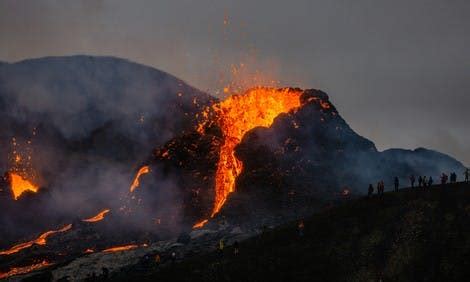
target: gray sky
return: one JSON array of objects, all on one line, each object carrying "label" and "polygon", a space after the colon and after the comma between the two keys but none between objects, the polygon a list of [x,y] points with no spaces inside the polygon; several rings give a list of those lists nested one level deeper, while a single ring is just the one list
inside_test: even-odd
[{"label": "gray sky", "polygon": [[[373,140],[381,150],[392,147],[413,148],[422,146],[448,153],[470,166],[470,1],[466,0],[354,0],[304,0],[280,1],[168,0],[149,1],[106,0],[44,1],[0,0],[0,60],[11,62],[34,57],[80,54],[107,55],[122,57],[169,72],[195,86],[216,95],[230,80],[243,87],[259,84],[273,85],[272,81],[279,81],[279,85],[322,89],[328,93],[342,115],[358,133]],[[234,74],[232,65],[239,71]]]}]

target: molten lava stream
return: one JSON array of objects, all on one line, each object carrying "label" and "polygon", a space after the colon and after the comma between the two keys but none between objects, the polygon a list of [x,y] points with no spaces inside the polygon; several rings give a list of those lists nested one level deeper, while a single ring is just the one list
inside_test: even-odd
[{"label": "molten lava stream", "polygon": [[42,262],[34,264],[28,266],[16,267],[11,268],[8,272],[4,273],[0,273],[0,279],[4,279],[15,275],[24,274],[37,270],[41,269],[48,266],[53,265],[53,264],[48,262],[44,259]]},{"label": "molten lava stream", "polygon": [[30,247],[34,245],[35,244],[42,245],[46,245],[48,237],[56,233],[60,233],[65,232],[71,229],[73,224],[69,224],[60,229],[48,231],[42,234],[37,238],[31,241],[26,242],[24,243],[18,244],[6,250],[0,251],[0,255],[8,255],[16,253],[22,250]]},{"label": "molten lava stream", "polygon": [[205,219],[193,225],[194,230],[195,229],[203,227],[208,221],[208,219]]},{"label": "molten lava stream", "polygon": [[18,174],[13,172],[10,172],[9,174],[11,190],[13,194],[14,200],[18,200],[18,199],[24,192],[29,191],[36,193],[39,189],[39,187],[35,185]]},{"label": "molten lava stream", "polygon": [[135,177],[130,187],[130,191],[131,193],[140,185],[140,181],[139,181],[141,176],[150,172],[150,167],[148,166],[144,166],[140,168]]},{"label": "molten lava stream", "polygon": [[130,244],[132,245],[117,246],[106,249],[101,252],[103,252],[107,253],[116,252],[124,251],[134,249],[138,247],[138,245],[134,244]]},{"label": "molten lava stream", "polygon": [[108,209],[106,209],[100,212],[96,215],[90,218],[84,219],[81,221],[86,222],[92,223],[97,222],[103,220],[105,216],[110,210]]},{"label": "molten lava stream", "polygon": [[[243,169],[243,163],[235,157],[235,149],[247,132],[256,127],[267,127],[271,126],[275,118],[282,113],[286,113],[296,108],[300,107],[300,96],[302,92],[300,90],[290,89],[255,88],[248,91],[242,95],[232,95],[227,99],[213,106],[214,111],[218,114],[217,122],[221,129],[223,134],[224,142],[220,150],[220,154],[215,179],[215,195],[214,204],[211,217],[215,216],[220,210],[224,204],[228,195],[235,190],[235,181]],[[202,227],[208,220],[204,220],[195,224],[194,228]]]}]

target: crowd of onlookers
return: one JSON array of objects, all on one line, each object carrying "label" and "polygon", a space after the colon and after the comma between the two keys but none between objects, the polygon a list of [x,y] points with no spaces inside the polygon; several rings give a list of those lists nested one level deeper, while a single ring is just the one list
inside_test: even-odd
[{"label": "crowd of onlookers", "polygon": [[[434,184],[434,180],[431,175],[430,177],[424,176],[419,176],[417,177],[413,174],[409,176],[411,188],[420,187],[429,187]],[[449,174],[443,173],[440,176],[440,184],[444,185],[448,183],[457,183],[457,175],[454,171]],[[375,189],[378,195],[382,195],[384,193],[385,185],[383,180],[380,180],[377,184],[375,188],[374,188],[373,184],[369,184],[368,191],[368,196],[373,195]],[[394,177],[394,190],[397,192],[400,186],[400,181],[398,177]],[[470,172],[467,167],[463,174],[464,176],[464,182],[468,183],[469,181]]]}]

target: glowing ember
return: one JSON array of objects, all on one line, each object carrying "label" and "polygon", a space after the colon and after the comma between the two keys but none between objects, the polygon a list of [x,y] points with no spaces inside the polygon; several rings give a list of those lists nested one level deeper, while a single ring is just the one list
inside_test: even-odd
[{"label": "glowing ember", "polygon": [[139,180],[141,176],[150,172],[150,170],[149,166],[144,166],[140,168],[135,177],[131,185],[130,190],[131,194],[138,186],[139,188],[140,183]]},{"label": "glowing ember", "polygon": [[16,245],[6,250],[0,251],[0,255],[8,255],[16,253],[22,250],[30,247],[34,245],[35,244],[42,245],[46,245],[48,237],[56,233],[60,233],[65,232],[71,229],[73,224],[69,224],[60,229],[48,231],[42,234],[37,238],[31,241],[30,241]]},{"label": "glowing ember", "polygon": [[205,220],[203,220],[193,225],[193,227],[194,229],[203,227],[208,221],[206,218]]},{"label": "glowing ember", "polygon": [[17,200],[24,192],[29,191],[36,193],[39,189],[39,187],[35,185],[18,174],[10,171],[9,175],[11,191],[12,191],[14,199]]},{"label": "glowing ember", "polygon": [[89,253],[94,253],[94,249],[89,248],[85,250],[84,253],[88,254]]},{"label": "glowing ember", "polygon": [[300,99],[301,91],[292,89],[255,88],[242,95],[234,95],[214,106],[214,109],[218,116],[218,123],[222,130],[224,139],[224,143],[220,150],[220,157],[217,166],[215,185],[215,199],[211,217],[217,214],[226,201],[228,195],[235,190],[235,181],[237,177],[241,172],[243,168],[242,162],[235,157],[235,148],[241,141],[244,135],[250,130],[256,127],[269,127],[277,116],[282,113],[286,113],[300,106]]},{"label": "glowing ember", "polygon": [[103,252],[107,253],[116,252],[124,251],[134,249],[138,247],[138,245],[134,244],[130,244],[132,245],[118,246],[109,248],[102,251]]},{"label": "glowing ember", "polygon": [[0,279],[4,279],[15,275],[24,274],[37,270],[41,269],[48,266],[52,265],[52,263],[50,263],[45,260],[42,261],[42,262],[27,266],[11,268],[8,272],[4,273],[0,273]]},{"label": "glowing ember", "polygon": [[108,209],[106,209],[100,212],[96,215],[93,217],[87,219],[83,219],[82,221],[87,222],[94,223],[92,222],[97,222],[103,220],[105,216],[110,210]]}]

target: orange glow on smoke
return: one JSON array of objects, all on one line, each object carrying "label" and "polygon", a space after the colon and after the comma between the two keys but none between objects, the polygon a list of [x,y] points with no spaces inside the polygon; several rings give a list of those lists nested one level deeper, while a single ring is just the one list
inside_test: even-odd
[{"label": "orange glow on smoke", "polygon": [[235,148],[241,141],[244,135],[250,130],[256,127],[267,127],[271,126],[275,118],[282,113],[286,113],[296,108],[300,107],[300,96],[303,91],[286,88],[282,89],[266,88],[255,88],[246,92],[242,95],[233,95],[212,107],[217,114],[217,121],[223,133],[224,143],[221,148],[215,179],[215,194],[214,205],[211,216],[212,217],[219,212],[226,200],[228,195],[235,190],[235,182],[237,177],[241,172],[243,168],[242,162],[235,157]]},{"label": "orange glow on smoke", "polygon": [[82,221],[87,222],[94,223],[92,222],[97,222],[103,220],[105,216],[110,210],[108,209],[106,209],[100,212],[96,215],[92,217],[87,219],[83,219]]},{"label": "orange glow on smoke", "polygon": [[71,229],[73,224],[69,224],[60,229],[48,231],[42,234],[37,238],[31,241],[26,242],[24,243],[18,244],[6,250],[0,251],[0,255],[8,255],[16,253],[22,250],[30,247],[34,245],[34,244],[41,245],[46,245],[48,237],[56,233],[60,233],[65,232]]},{"label": "orange glow on smoke", "polygon": [[11,191],[12,191],[14,199],[17,200],[24,192],[29,191],[36,193],[39,189],[40,188],[36,185],[35,185],[18,174],[10,171],[9,175]]},{"label": "orange glow on smoke", "polygon": [[107,253],[116,252],[124,251],[134,249],[138,247],[138,245],[134,244],[130,244],[132,245],[118,246],[109,248],[102,251],[103,252]]},{"label": "orange glow on smoke", "polygon": [[15,275],[25,274],[33,271],[41,269],[48,266],[52,265],[52,263],[50,263],[45,260],[42,261],[42,262],[34,264],[28,266],[16,267],[11,268],[8,272],[4,273],[0,273],[0,279],[4,279]]},{"label": "orange glow on smoke", "polygon": [[149,166],[144,166],[140,168],[135,177],[130,187],[130,191],[131,193],[140,185],[140,181],[139,180],[141,176],[150,172],[150,170]]}]

